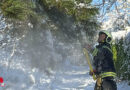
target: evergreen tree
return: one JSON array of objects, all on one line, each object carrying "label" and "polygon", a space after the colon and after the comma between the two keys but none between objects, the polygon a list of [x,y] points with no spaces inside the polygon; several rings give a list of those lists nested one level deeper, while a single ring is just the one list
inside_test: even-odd
[{"label": "evergreen tree", "polygon": [[39,0],[39,4],[40,2],[42,6],[43,5],[48,9],[56,8],[60,11],[66,13],[68,15],[74,16],[76,20],[81,21],[87,20],[93,17],[97,14],[98,14],[98,8],[92,6],[91,4],[92,0]]}]

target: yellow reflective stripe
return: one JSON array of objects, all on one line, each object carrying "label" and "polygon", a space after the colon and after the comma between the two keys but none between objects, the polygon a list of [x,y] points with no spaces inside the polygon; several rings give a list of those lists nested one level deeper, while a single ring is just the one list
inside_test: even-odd
[{"label": "yellow reflective stripe", "polygon": [[[92,54],[94,56],[96,56],[98,52],[98,50],[99,49],[95,48]],[[111,49],[109,47],[105,46],[102,47],[107,49],[112,53],[113,53]]]},{"label": "yellow reflective stripe", "polygon": [[98,50],[99,49],[95,48],[92,54],[94,56],[96,56],[98,52]]},{"label": "yellow reflective stripe", "polygon": [[106,72],[104,73],[100,74],[102,75],[116,75],[116,73],[114,72]]},{"label": "yellow reflective stripe", "polygon": [[113,45],[112,48],[113,56],[113,60],[116,61],[117,61],[117,54],[116,45]]},{"label": "yellow reflective stripe", "polygon": [[111,49],[109,47],[105,46],[103,46],[103,48],[107,48],[111,53],[113,53]]},{"label": "yellow reflective stripe", "polygon": [[116,73],[114,72],[107,72],[100,74],[101,78],[107,77],[111,76],[116,77]]}]

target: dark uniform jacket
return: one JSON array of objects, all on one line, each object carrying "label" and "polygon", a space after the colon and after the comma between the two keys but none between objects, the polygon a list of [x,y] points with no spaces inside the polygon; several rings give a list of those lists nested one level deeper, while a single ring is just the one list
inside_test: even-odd
[{"label": "dark uniform jacket", "polygon": [[[98,51],[96,55],[95,55],[93,59],[94,61],[93,62],[93,66],[94,66],[96,70],[96,74],[100,74],[106,72],[116,72],[114,65],[113,58],[113,53],[112,53],[110,44],[106,43],[100,43],[100,44],[96,46],[96,47]],[[103,48],[106,47],[108,48]]]}]

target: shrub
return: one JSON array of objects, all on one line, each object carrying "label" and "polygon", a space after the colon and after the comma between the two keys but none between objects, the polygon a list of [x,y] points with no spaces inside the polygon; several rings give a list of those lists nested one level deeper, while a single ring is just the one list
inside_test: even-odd
[{"label": "shrub", "polygon": [[[127,55],[129,54],[125,51],[124,38],[120,38],[122,39],[116,40],[115,44],[113,44],[112,48],[113,46],[113,52],[115,64],[116,69],[117,73],[117,75],[120,79],[125,80],[130,80],[130,66],[129,68],[130,62],[130,56]],[[116,54],[117,56],[118,57],[115,56]]]}]

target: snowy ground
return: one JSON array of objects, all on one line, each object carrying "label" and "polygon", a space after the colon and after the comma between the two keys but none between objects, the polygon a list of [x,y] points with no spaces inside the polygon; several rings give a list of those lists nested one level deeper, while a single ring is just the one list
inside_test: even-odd
[{"label": "snowy ground", "polygon": [[[64,66],[63,66],[62,70],[59,70],[55,72],[47,72],[46,74],[36,69],[33,69],[31,72],[27,71],[23,68],[19,69],[21,68],[16,69],[12,68],[9,69],[1,67],[0,68],[5,72],[1,75],[4,77],[6,86],[4,87],[0,87],[0,90],[93,90],[95,82],[88,74],[89,70],[88,67],[84,66],[76,66],[66,65]],[[130,86],[127,85],[126,82],[121,82],[117,84],[118,86],[118,90],[130,90]],[[0,66],[3,66],[3,62],[1,65]]]}]

